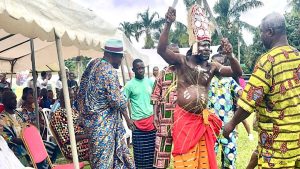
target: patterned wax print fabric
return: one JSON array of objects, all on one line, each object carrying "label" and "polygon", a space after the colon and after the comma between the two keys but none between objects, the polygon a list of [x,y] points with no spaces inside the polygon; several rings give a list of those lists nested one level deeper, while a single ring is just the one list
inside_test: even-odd
[{"label": "patterned wax print fabric", "polygon": [[18,145],[12,142],[11,140],[12,140],[15,138],[20,138],[21,134],[22,126],[23,124],[19,121],[21,121],[21,117],[19,117],[17,113],[13,115],[3,111],[0,116],[0,125],[3,126],[3,132],[0,133],[2,136],[6,141],[11,150],[12,150],[19,159],[25,157],[27,154],[26,150],[23,145]]},{"label": "patterned wax print fabric", "polygon": [[177,79],[174,66],[169,66],[162,70],[156,80],[154,88],[151,97],[151,103],[155,105],[156,109],[154,113],[155,113],[158,118],[158,126],[156,135],[155,146],[154,167],[159,168],[167,168],[170,164],[171,155],[172,147],[172,135],[173,113],[176,106],[177,93],[176,86],[176,81]]},{"label": "patterned wax print fabric", "polygon": [[89,151],[91,168],[101,168],[105,169],[112,168],[119,169],[130,168],[135,168],[133,160],[129,152],[124,135],[125,135],[125,130],[122,121],[121,113],[126,110],[126,103],[125,99],[121,93],[119,87],[120,86],[117,73],[110,63],[103,59],[95,59],[89,63],[83,75],[81,80],[78,98],[78,102],[80,113],[80,120],[89,139]]},{"label": "patterned wax print fabric", "polygon": [[[70,141],[70,137],[68,129],[67,118],[67,114],[66,109],[59,108],[56,111],[52,116],[50,122],[51,127],[56,136],[56,138],[63,154],[67,159],[72,160],[72,155]],[[78,157],[80,161],[87,161],[89,157],[88,150],[88,139],[84,139],[76,142],[77,146]],[[79,126],[78,118],[79,114],[76,110],[72,109],[73,120],[74,126],[75,135],[83,135],[84,133],[83,128]]]},{"label": "patterned wax print fabric", "polygon": [[[219,78],[215,76],[212,80],[210,84],[209,97],[208,107],[217,114],[223,123],[223,126],[231,120],[234,114],[234,100],[238,95],[238,91],[243,90],[236,82],[233,78],[229,77],[221,77]],[[219,147],[221,144],[222,148],[222,166],[226,168],[232,168],[232,169],[236,168],[235,164],[237,152],[236,150],[237,146],[236,141],[236,132],[234,131],[230,134],[230,138],[229,140],[220,136],[218,138],[215,145],[215,152],[218,153]]]},{"label": "patterned wax print fabric", "polygon": [[280,46],[270,50],[259,58],[257,62],[252,75],[241,97],[238,102],[238,105],[246,111],[250,113],[254,112],[254,109],[258,114],[258,132],[259,130],[258,151],[259,155],[258,168],[299,168],[300,146],[300,64],[300,56],[297,50],[290,46]]},{"label": "patterned wax print fabric", "polygon": [[219,118],[223,121],[223,125],[229,122],[232,118],[234,114],[233,106],[235,97],[238,97],[238,91],[242,90],[242,89],[236,82],[233,78],[229,77],[223,77],[219,79],[218,77],[214,76],[211,81],[210,85],[210,89],[208,93],[208,98],[209,98],[208,102],[208,106],[215,114],[219,116]]}]

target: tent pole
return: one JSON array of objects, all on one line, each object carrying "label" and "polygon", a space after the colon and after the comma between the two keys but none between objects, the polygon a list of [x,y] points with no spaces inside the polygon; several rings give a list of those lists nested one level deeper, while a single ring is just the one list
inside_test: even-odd
[{"label": "tent pole", "polygon": [[127,56],[127,52],[124,57],[125,57],[125,62],[127,69],[130,81],[132,78],[130,71],[130,68],[128,64]]},{"label": "tent pole", "polygon": [[[123,64],[121,64],[121,70],[123,81],[123,86],[125,86],[126,82],[125,74]],[[123,62],[124,64],[124,59]]]},{"label": "tent pole", "polygon": [[12,90],[12,85],[13,73],[14,69],[12,68],[14,68],[14,64],[12,62],[11,64],[11,72],[10,83],[10,87]]},{"label": "tent pole", "polygon": [[148,78],[150,78],[150,65],[148,65],[147,68],[148,74]]},{"label": "tent pole", "polygon": [[36,72],[35,57],[34,42],[32,38],[30,40],[31,55],[32,67],[33,83],[34,88],[33,91],[35,101],[34,103],[35,107],[34,111],[35,109],[36,120],[37,118],[36,122],[36,125],[39,130],[40,130],[39,115],[39,107],[38,103],[37,88],[37,79]]},{"label": "tent pole", "polygon": [[55,32],[54,31],[56,46],[57,52],[60,69],[61,73],[63,88],[64,97],[65,105],[67,111],[67,115],[68,129],[70,134],[71,148],[73,160],[74,165],[75,169],[79,169],[79,163],[78,159],[77,148],[76,143],[74,130],[72,113],[70,101],[69,92],[67,82],[66,72],[65,67],[64,60],[62,54],[62,45],[60,37],[57,36]]}]

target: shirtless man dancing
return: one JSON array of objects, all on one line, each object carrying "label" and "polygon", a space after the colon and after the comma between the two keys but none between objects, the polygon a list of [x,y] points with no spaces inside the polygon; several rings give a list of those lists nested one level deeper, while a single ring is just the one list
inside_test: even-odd
[{"label": "shirtless man dancing", "polygon": [[[163,31],[160,37],[157,51],[167,63],[176,67],[178,79],[177,93],[178,91],[177,105],[174,112],[174,120],[173,133],[174,149],[172,153],[174,157],[174,168],[178,169],[185,168],[193,168],[200,169],[204,168],[217,169],[217,165],[214,150],[214,146],[216,138],[215,134],[220,132],[222,123],[218,117],[210,113],[206,108],[208,100],[208,89],[211,80],[214,75],[229,76],[242,76],[242,70],[237,60],[233,57],[231,44],[229,43],[227,39],[223,39],[221,44],[223,49],[223,53],[230,61],[232,67],[227,67],[214,62],[213,63],[207,62],[211,53],[210,46],[210,36],[206,33],[193,35],[197,38],[196,39],[186,56],[173,52],[167,48],[170,28],[176,17],[176,10],[170,7],[166,15],[166,23]],[[202,23],[207,24],[206,28],[208,28],[208,22],[203,11],[199,6],[196,5],[191,8],[196,11],[195,14],[197,15],[201,14],[202,18],[198,17],[193,18]]]}]

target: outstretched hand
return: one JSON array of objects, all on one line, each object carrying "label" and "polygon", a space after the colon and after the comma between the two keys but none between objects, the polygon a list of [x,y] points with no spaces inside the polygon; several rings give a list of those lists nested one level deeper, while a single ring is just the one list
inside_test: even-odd
[{"label": "outstretched hand", "polygon": [[176,9],[175,9],[171,7],[170,6],[165,16],[166,21],[169,23],[171,23],[175,21],[176,19]]}]

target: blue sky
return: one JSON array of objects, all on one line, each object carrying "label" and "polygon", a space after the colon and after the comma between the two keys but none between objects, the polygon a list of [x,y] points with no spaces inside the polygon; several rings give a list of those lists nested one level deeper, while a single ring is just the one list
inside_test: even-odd
[{"label": "blue sky", "polygon": [[[120,22],[127,21],[135,21],[137,18],[137,13],[142,12],[149,8],[151,12],[157,11],[162,18],[165,14],[165,13],[168,8],[172,4],[173,0],[72,0],[96,12],[100,16],[109,22],[117,26],[118,26]],[[242,15],[241,19],[255,26],[259,25],[262,18],[268,14],[272,12],[276,12],[283,13],[288,10],[287,5],[287,0],[260,0],[265,3],[264,7],[252,10]],[[186,23],[187,14],[182,0],[179,1],[176,8],[177,10],[177,20],[183,23]],[[252,37],[250,33],[246,31],[243,31],[244,38],[248,44],[252,42]],[[218,0],[208,0],[209,5],[212,7]],[[139,47],[143,46],[139,43],[135,43]]]}]

